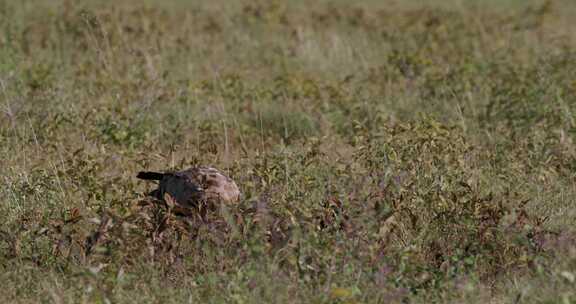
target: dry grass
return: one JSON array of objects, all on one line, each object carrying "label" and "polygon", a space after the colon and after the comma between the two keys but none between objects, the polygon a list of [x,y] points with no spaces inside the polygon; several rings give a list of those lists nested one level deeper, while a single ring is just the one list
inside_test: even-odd
[{"label": "dry grass", "polygon": [[[455,302],[460,303],[569,303],[576,302],[575,185],[576,36],[573,31],[576,6],[570,1],[444,2],[314,1],[124,1],[120,4],[89,0],[0,1],[0,174],[4,186],[0,190],[0,303],[128,302],[403,303]],[[144,197],[152,187],[134,178],[139,170],[180,169],[201,163],[223,168],[242,187],[242,202],[208,214],[205,219],[182,217]]]}]

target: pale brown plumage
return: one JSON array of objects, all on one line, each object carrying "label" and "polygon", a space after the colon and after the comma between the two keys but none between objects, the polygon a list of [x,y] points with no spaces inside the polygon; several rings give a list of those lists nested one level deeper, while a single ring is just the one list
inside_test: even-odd
[{"label": "pale brown plumage", "polygon": [[137,177],[145,180],[159,180],[159,188],[150,194],[163,201],[166,194],[170,195],[175,203],[183,207],[198,207],[203,204],[209,203],[212,204],[220,202],[227,203],[234,203],[239,201],[240,197],[240,192],[238,187],[233,180],[215,168],[200,166],[202,167],[193,167],[186,170],[166,173],[146,172],[142,172],[138,173]]}]

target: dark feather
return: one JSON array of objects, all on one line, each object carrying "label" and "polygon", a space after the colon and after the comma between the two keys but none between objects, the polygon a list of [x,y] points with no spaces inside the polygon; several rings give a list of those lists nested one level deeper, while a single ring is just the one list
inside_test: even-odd
[{"label": "dark feather", "polygon": [[165,174],[161,173],[153,172],[140,172],[137,174],[137,178],[145,180],[162,180]]}]

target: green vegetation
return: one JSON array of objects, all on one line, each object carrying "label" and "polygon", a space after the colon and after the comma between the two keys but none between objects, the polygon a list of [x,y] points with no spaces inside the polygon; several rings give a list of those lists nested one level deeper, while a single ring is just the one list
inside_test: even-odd
[{"label": "green vegetation", "polygon": [[[570,0],[542,1],[314,1],[243,0],[183,1],[0,0],[0,269],[0,303],[576,303],[576,113],[576,3]],[[135,179],[138,170],[179,169],[198,164],[209,164],[228,172],[239,184],[244,195],[238,206],[224,206],[204,221],[175,215],[159,205],[147,203],[144,195],[154,186]]]}]

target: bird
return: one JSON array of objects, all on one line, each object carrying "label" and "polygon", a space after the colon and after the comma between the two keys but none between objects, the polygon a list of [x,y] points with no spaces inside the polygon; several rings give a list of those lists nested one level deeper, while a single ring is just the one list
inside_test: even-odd
[{"label": "bird", "polygon": [[162,173],[145,171],[139,172],[136,177],[143,180],[154,180],[159,181],[158,189],[151,192],[150,195],[160,200],[164,201],[167,193],[175,203],[181,207],[190,208],[197,208],[208,205],[213,206],[218,203],[237,203],[240,199],[241,194],[238,186],[232,179],[217,169],[207,166],[198,166],[179,171]]}]

